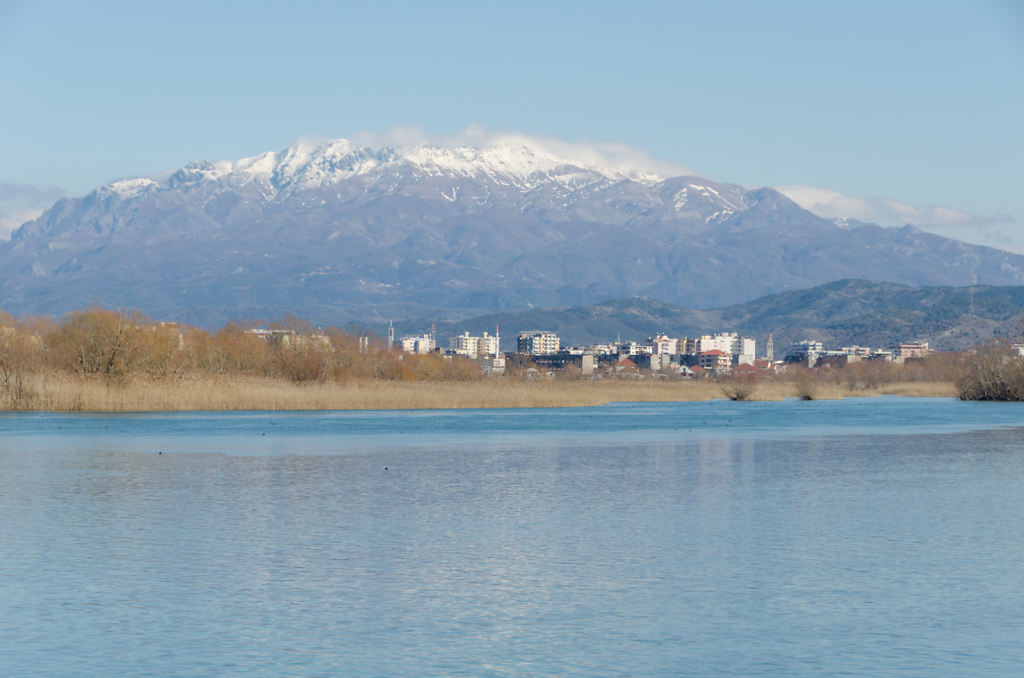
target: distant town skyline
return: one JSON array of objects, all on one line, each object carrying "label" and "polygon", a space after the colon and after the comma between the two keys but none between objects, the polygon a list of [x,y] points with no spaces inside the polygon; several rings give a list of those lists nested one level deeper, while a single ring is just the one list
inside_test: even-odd
[{"label": "distant town skyline", "polygon": [[1011,0],[982,2],[736,3],[715,6],[686,2],[516,4],[509,6],[456,2],[427,6],[393,1],[361,6],[344,3],[175,3],[172,7],[105,1],[91,3],[0,1],[0,71],[6,104],[0,111],[0,239],[63,195],[76,196],[117,178],[155,175],[196,160],[235,159],[284,148],[300,137],[451,137],[471,128],[590,144],[614,143],[719,181],[775,187],[818,214],[897,225],[904,223],[956,238],[1024,253],[1024,199],[1018,187],[1024,147],[1024,6]]}]

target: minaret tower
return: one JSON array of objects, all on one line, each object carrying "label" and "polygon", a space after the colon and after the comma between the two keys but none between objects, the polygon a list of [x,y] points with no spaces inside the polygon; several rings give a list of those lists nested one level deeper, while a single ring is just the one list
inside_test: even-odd
[{"label": "minaret tower", "polygon": [[766,346],[766,357],[769,362],[774,361],[774,351],[773,338],[771,333],[769,333]]},{"label": "minaret tower", "polygon": [[395,341],[395,331],[393,325],[393,321],[389,321],[389,324],[387,336],[387,350],[391,351]]}]

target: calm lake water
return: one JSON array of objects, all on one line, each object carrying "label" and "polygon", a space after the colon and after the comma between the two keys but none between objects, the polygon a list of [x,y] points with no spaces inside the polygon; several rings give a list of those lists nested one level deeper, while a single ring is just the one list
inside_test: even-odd
[{"label": "calm lake water", "polygon": [[0,414],[0,675],[5,676],[621,676],[1020,676],[1024,670],[1024,405],[881,397],[828,402],[634,404],[563,410],[90,415]]}]

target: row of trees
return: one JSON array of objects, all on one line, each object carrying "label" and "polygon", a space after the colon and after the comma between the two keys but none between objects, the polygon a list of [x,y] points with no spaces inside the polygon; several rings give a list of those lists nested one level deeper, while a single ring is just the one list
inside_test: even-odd
[{"label": "row of trees", "polygon": [[[341,381],[362,378],[390,380],[468,380],[480,377],[478,366],[468,360],[431,355],[410,355],[388,349],[378,338],[357,335],[338,329],[317,330],[307,322],[291,317],[270,326],[276,331],[267,338],[251,332],[251,326],[233,323],[212,334],[201,329],[154,321],[140,313],[121,313],[100,308],[70,313],[58,321],[42,318],[15,318],[0,311],[0,392],[15,402],[24,395],[30,374],[47,371],[117,379],[130,377],[163,378],[197,375],[242,375],[282,378],[296,382]],[[969,354],[944,354],[903,366],[874,363],[853,364],[840,369],[814,370],[814,383],[831,380],[844,383],[849,389],[868,388],[893,380],[956,381],[961,398],[983,400],[1024,400],[1024,360],[1008,342],[995,342]],[[741,398],[750,385],[739,381],[736,396]],[[809,380],[810,374],[789,376]],[[517,373],[512,360],[509,373]]]},{"label": "row of trees", "polygon": [[816,387],[824,383],[843,384],[850,390],[866,389],[897,381],[903,382],[922,381],[955,383],[958,397],[963,400],[1024,401],[1024,357],[1016,345],[1004,339],[997,339],[970,351],[955,353],[936,353],[924,359],[909,361],[903,365],[880,362],[851,363],[841,369],[825,370],[818,368],[813,370],[801,369],[790,375],[802,396],[811,400]]},{"label": "row of trees", "polygon": [[783,373],[770,375],[762,373],[731,373],[717,378],[718,384],[724,395],[733,400],[746,400],[751,398],[763,383],[789,384],[795,397],[807,400],[817,399],[824,393],[847,393],[852,394],[869,391],[892,384],[913,382],[946,383],[957,381],[965,371],[967,365],[972,359],[968,353],[950,353],[942,352],[900,363],[877,360],[828,365],[811,368],[797,364],[788,365]]},{"label": "row of trees", "polygon": [[27,374],[40,371],[56,371],[114,379],[134,376],[164,378],[201,373],[211,375],[245,375],[284,378],[298,382],[370,378],[396,380],[463,380],[477,378],[480,370],[466,359],[446,359],[437,355],[415,356],[387,350],[379,339],[351,334],[339,329],[316,330],[310,324],[291,317],[273,325],[274,334],[262,337],[250,331],[251,327],[232,323],[214,333],[195,328],[155,322],[140,313],[126,314],[100,308],[72,312],[59,321],[38,318],[18,319],[0,312],[0,388],[10,395],[23,388]]}]

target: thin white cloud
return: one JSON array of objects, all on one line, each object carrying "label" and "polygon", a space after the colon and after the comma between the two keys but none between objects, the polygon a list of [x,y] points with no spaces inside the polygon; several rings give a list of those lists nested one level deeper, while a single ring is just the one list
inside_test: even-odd
[{"label": "thin white cloud", "polygon": [[1016,223],[1014,217],[1000,213],[978,215],[940,205],[916,206],[890,198],[865,198],[850,196],[834,190],[802,185],[775,186],[775,188],[802,207],[820,216],[831,219],[853,219],[888,226],[912,225],[923,230],[966,241],[1024,253],[1024,238],[1006,228]]},{"label": "thin white cloud", "polygon": [[33,220],[40,216],[45,210],[45,208],[6,208],[0,205],[0,240],[9,240],[12,233],[25,223]]},{"label": "thin white cloud", "polygon": [[593,142],[585,140],[574,142],[543,136],[504,131],[491,131],[479,125],[471,125],[453,135],[429,135],[421,127],[395,127],[383,133],[365,132],[354,135],[353,142],[374,148],[387,147],[412,147],[425,143],[448,148],[474,147],[487,148],[509,143],[520,143],[546,152],[582,166],[598,166],[628,174],[633,170],[662,177],[687,176],[702,176],[689,166],[661,160],[642,150],[625,144],[610,142]]},{"label": "thin white cloud", "polygon": [[44,187],[29,185],[0,182],[0,240],[6,240],[10,238],[10,234],[24,223],[38,217],[57,200],[65,195],[65,190],[52,186]]},{"label": "thin white cloud", "polygon": [[65,195],[65,190],[51,186],[45,187],[5,182],[0,182],[0,203],[24,203],[53,202]]}]

